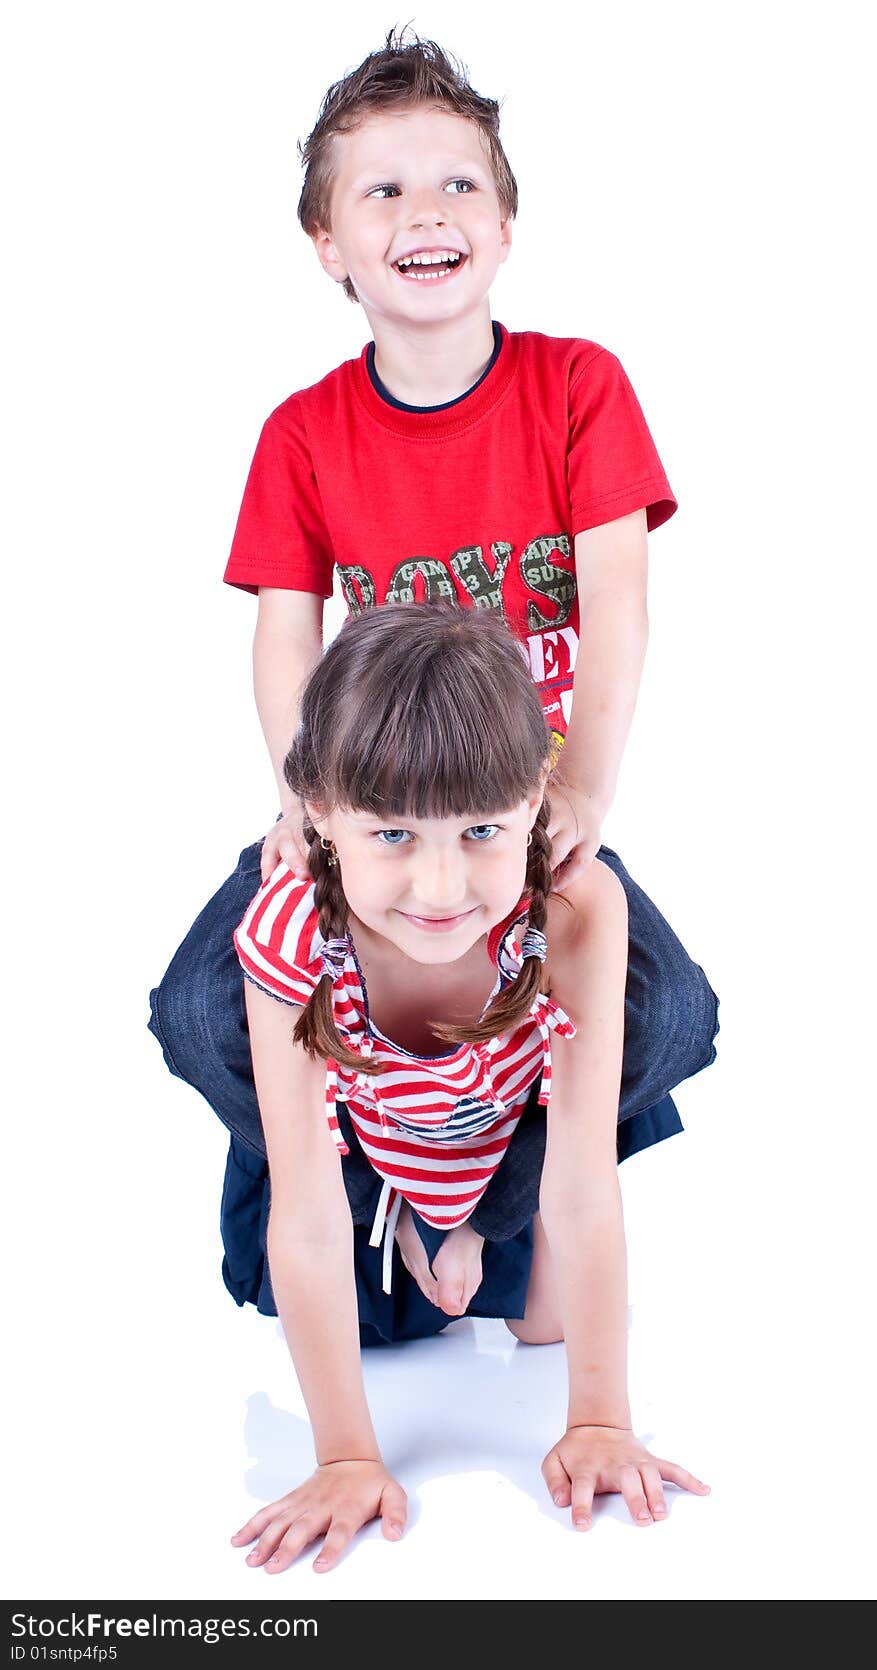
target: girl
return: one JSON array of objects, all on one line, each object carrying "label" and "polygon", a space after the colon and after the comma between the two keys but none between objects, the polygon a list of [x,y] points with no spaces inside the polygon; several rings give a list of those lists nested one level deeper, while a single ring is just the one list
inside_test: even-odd
[{"label": "girl", "polygon": [[[234,938],[247,983],[247,1016],[271,1184],[232,1147],[222,1212],[226,1283],[280,1316],[312,1423],[318,1467],[308,1480],[252,1517],[232,1538],[253,1565],[283,1571],[313,1539],[326,1534],[313,1569],[333,1567],[359,1527],[379,1515],[387,1538],[402,1536],[406,1495],[383,1465],[364,1394],[359,1345],[433,1335],[461,1315],[501,1317],[521,1342],[566,1344],[569,1380],[568,1427],[541,1464],[550,1494],[586,1529],[595,1492],[621,1491],[636,1523],[647,1524],[666,1515],[662,1479],[702,1494],[709,1488],[681,1467],[651,1455],[633,1434],[626,1385],[626,1256],[617,1168],[617,1137],[627,959],[625,890],[608,865],[597,859],[561,893],[552,891],[546,798],[551,736],[518,644],[495,612],[407,604],[366,612],[346,624],[310,677],[284,774],[305,808],[311,880],[300,880],[282,861],[259,890]],[[525,1218],[500,1240],[484,1239],[468,1220],[487,1194]],[[526,1124],[543,1138],[544,1165],[532,1140],[508,1171],[513,1137]],[[650,1127],[627,1152],[670,1133],[649,1109]]]}]

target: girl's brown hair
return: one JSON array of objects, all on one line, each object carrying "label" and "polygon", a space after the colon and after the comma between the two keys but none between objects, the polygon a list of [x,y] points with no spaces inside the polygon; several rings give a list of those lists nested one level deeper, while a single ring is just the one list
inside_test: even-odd
[{"label": "girl's brown hair", "polygon": [[[440,107],[477,123],[485,142],[503,218],[516,217],[518,205],[517,185],[499,138],[499,102],[478,94],[468,83],[468,69],[434,42],[416,37],[405,43],[406,24],[397,36],[391,29],[382,48],[369,55],[360,65],[331,86],[324,97],[315,126],[304,142],[297,147],[306,176],[296,212],[305,233],[331,229],[331,195],[334,177],[334,135],[350,133],[370,115],[411,108],[423,104]],[[344,293],[355,303],[359,300],[349,277],[343,282]]]},{"label": "girl's brown hair", "polygon": [[[521,804],[538,786],[550,762],[550,737],[542,706],[517,640],[498,612],[436,604],[390,604],[349,618],[304,686],[299,727],[283,766],[287,784],[305,801],[325,815],[337,807],[393,818],[485,817]],[[500,991],[480,1021],[468,1027],[434,1023],[435,1033],[451,1042],[485,1041],[518,1025],[540,991],[543,969],[539,957],[527,956],[517,977]],[[299,1018],[293,1036],[310,1053],[367,1071],[380,1068],[348,1050],[334,1024],[331,974],[325,973]],[[348,909],[340,867],[307,819],[305,825],[320,933],[325,941],[345,937]],[[544,932],[547,898],[552,886],[547,800],[543,799],[528,848],[525,884],[529,898],[529,926]]]}]

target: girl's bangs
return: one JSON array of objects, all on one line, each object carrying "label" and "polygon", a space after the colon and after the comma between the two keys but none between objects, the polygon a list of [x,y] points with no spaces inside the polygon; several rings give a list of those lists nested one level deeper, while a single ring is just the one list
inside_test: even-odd
[{"label": "girl's bangs", "polygon": [[467,694],[465,677],[449,677],[447,667],[436,678],[431,668],[417,672],[417,689],[409,694],[399,686],[358,709],[344,735],[339,737],[330,794],[338,803],[379,816],[434,818],[495,813],[516,806],[532,792],[549,752],[549,735],[540,704],[531,684],[533,700],[512,704],[511,711],[497,712],[484,699],[483,687]]}]

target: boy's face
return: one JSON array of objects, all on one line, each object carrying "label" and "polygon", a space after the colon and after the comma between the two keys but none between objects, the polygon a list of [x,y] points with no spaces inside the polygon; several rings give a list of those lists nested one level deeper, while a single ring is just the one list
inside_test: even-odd
[{"label": "boy's face", "polygon": [[[331,230],[312,235],[322,266],[337,283],[349,277],[368,316],[407,325],[451,320],[481,307],[500,264],[507,258],[511,244],[511,219],[503,219],[486,146],[474,122],[435,107],[419,106],[368,118],[352,133],[333,137],[336,166],[331,198]],[[423,251],[456,253],[461,257],[455,267],[411,265],[405,274],[397,265],[399,259]]]}]

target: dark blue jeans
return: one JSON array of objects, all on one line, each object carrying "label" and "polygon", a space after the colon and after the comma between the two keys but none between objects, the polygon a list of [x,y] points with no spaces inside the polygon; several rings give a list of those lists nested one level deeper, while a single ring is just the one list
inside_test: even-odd
[{"label": "dark blue jeans", "polygon": [[[150,993],[150,1028],[161,1045],[168,1069],[200,1092],[232,1134],[232,1154],[249,1173],[252,1160],[265,1162],[265,1146],[254,1084],[245,1011],[243,978],[231,938],[260,884],[260,841],[242,851],[236,869],[204,908],[174,956],[159,986]],[[682,1129],[669,1091],[714,1061],[719,1003],[701,967],[693,962],[659,911],[630,875],[616,853],[603,846],[597,856],[613,870],[625,888],[629,915],[629,952],[617,1157],[623,1158]],[[471,1218],[472,1227],[489,1241],[513,1238],[536,1213],[545,1144],[545,1112],[536,1105],[535,1089],[501,1164]],[[342,1164],[354,1224],[369,1223],[381,1183],[355,1142]]]}]

